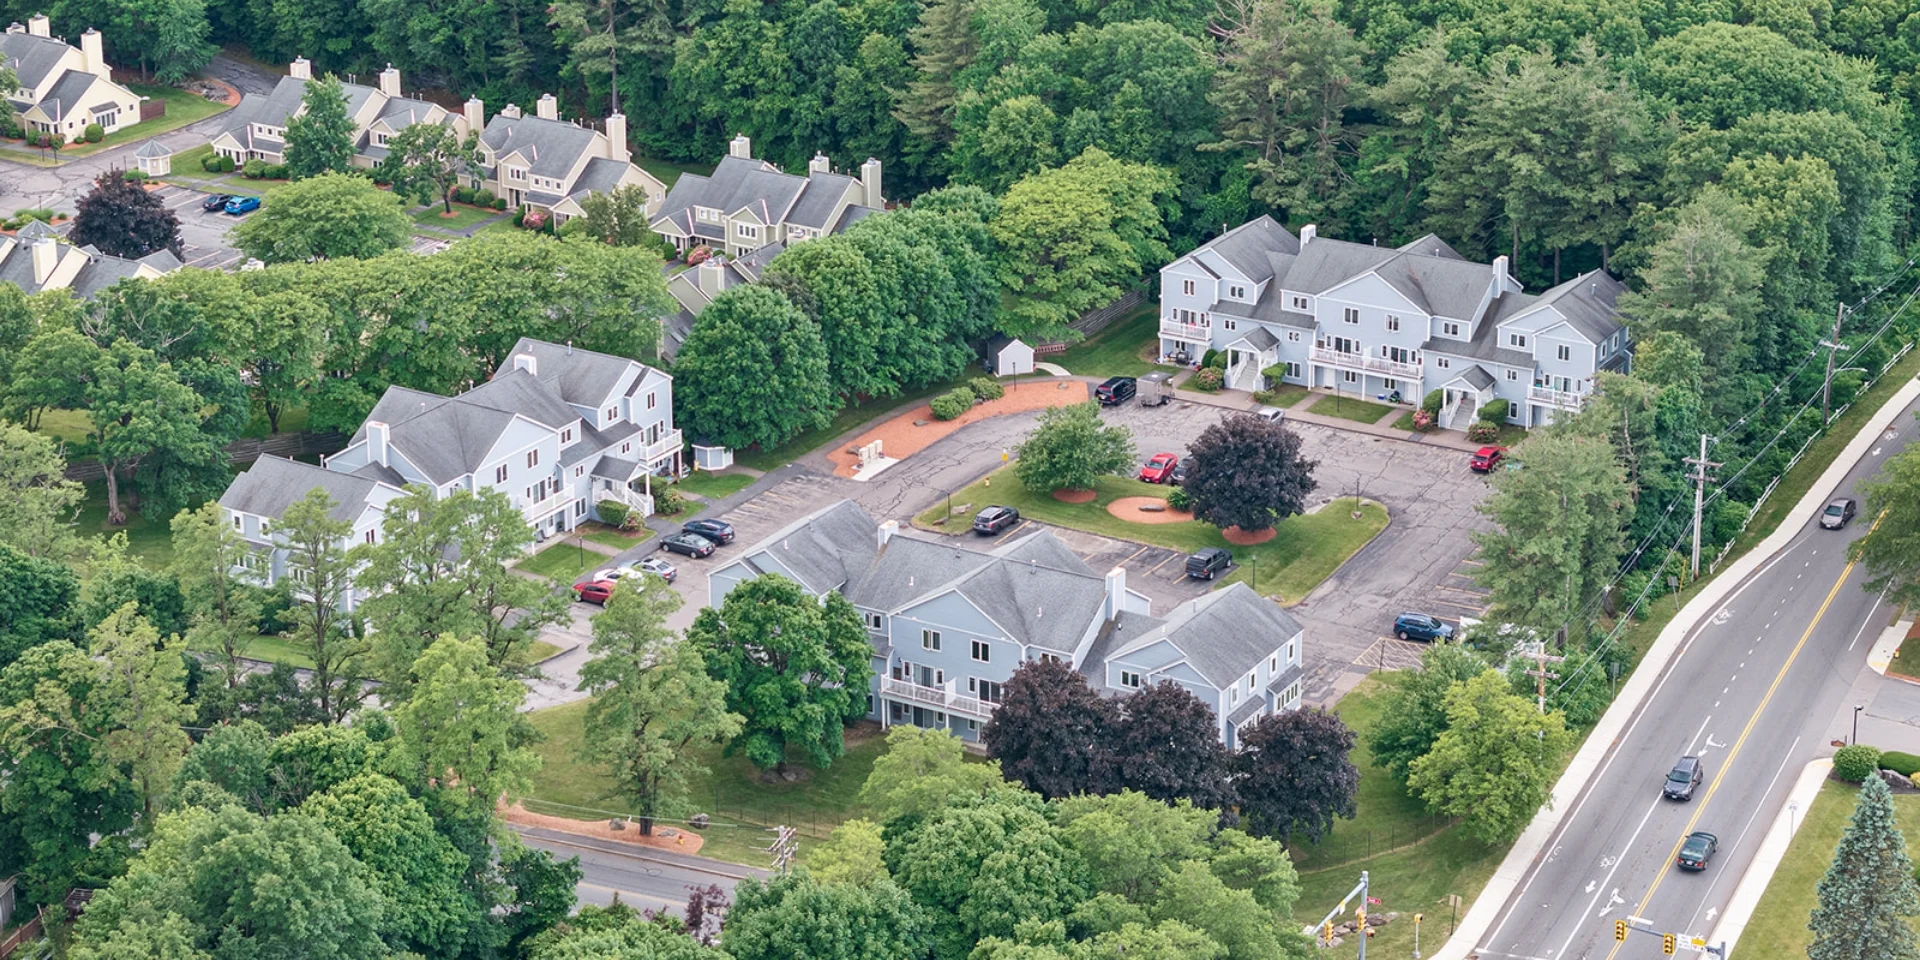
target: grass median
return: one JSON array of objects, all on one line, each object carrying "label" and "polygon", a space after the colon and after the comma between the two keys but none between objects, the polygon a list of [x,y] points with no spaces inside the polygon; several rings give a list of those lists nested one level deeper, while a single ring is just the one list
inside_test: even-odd
[{"label": "grass median", "polygon": [[1225,547],[1232,550],[1240,566],[1225,582],[1246,581],[1262,593],[1279,597],[1283,603],[1296,603],[1385,528],[1389,519],[1385,508],[1366,502],[1357,521],[1352,516],[1352,499],[1336,500],[1315,513],[1291,517],[1277,525],[1278,533],[1271,541],[1250,547],[1230,545],[1213,525],[1198,521],[1150,524],[1125,521],[1109,512],[1106,506],[1121,497],[1144,496],[1164,498],[1169,488],[1119,476],[1099,478],[1094,502],[1071,505],[1027,490],[1012,474],[1012,467],[1004,467],[958,491],[913,519],[918,528],[953,535],[969,534],[972,515],[989,504],[1013,505],[1027,519],[1120,539],[1166,547],[1188,553],[1207,547]]},{"label": "grass median", "polygon": [[[1837,846],[1857,803],[1858,788],[1832,779],[1822,785],[1755,910],[1738,943],[1743,954],[1759,957],[1804,957],[1813,937],[1807,923],[1817,903],[1817,885],[1829,868]],[[1909,857],[1920,858],[1920,846],[1916,846],[1916,832],[1920,827],[1920,795],[1898,794],[1893,797],[1896,819],[1906,836]]]}]

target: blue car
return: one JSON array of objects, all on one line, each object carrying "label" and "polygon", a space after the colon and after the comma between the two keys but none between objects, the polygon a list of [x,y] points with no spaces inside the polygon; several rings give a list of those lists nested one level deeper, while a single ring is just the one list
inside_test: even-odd
[{"label": "blue car", "polygon": [[260,197],[255,196],[235,196],[227,201],[224,208],[227,215],[238,215],[258,209],[261,203]]},{"label": "blue car", "polygon": [[1455,627],[1431,615],[1419,613],[1403,613],[1397,616],[1394,627],[1394,635],[1401,640],[1435,641],[1444,642],[1449,641],[1454,637]]}]

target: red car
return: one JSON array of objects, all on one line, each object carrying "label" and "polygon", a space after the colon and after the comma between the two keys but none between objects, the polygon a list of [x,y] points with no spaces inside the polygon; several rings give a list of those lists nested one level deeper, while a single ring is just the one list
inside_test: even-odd
[{"label": "red car", "polygon": [[573,585],[577,600],[604,605],[608,602],[617,584],[616,580],[587,580]]},{"label": "red car", "polygon": [[1504,448],[1496,446],[1483,446],[1474,453],[1470,460],[1470,469],[1476,472],[1486,473],[1498,468],[1504,459]]},{"label": "red car", "polygon": [[1176,455],[1169,453],[1159,453],[1152,457],[1140,471],[1137,479],[1151,483],[1165,483],[1173,472],[1179,461]]}]

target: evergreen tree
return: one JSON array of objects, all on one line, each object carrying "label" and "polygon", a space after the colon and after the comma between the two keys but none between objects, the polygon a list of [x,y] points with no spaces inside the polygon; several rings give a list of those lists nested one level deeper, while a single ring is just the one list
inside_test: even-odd
[{"label": "evergreen tree", "polygon": [[1920,943],[1906,918],[1920,912],[1920,893],[1903,836],[1894,820],[1891,791],[1884,780],[1874,775],[1863,784],[1856,810],[1836,850],[1833,863],[1817,888],[1818,903],[1808,925],[1815,937],[1807,949],[1810,960],[1912,960],[1920,955]]},{"label": "evergreen tree", "polygon": [[306,110],[287,122],[285,139],[286,170],[291,178],[298,179],[328,172],[346,172],[350,167],[354,149],[355,131],[352,119],[347,112],[347,100],[341,80],[330,74],[307,83],[301,99]]}]

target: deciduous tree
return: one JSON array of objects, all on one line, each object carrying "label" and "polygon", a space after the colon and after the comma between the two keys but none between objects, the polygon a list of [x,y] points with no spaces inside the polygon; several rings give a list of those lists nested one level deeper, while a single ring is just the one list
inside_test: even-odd
[{"label": "deciduous tree", "polygon": [[1747,243],[1748,213],[1724,192],[1710,187],[1674,213],[1651,247],[1646,267],[1639,272],[1643,290],[1624,293],[1619,299],[1619,309],[1633,324],[1636,337],[1665,333],[1679,334],[1701,350],[1711,377],[1724,380],[1744,371],[1754,355],[1761,304],[1761,282],[1766,270],[1766,257]]},{"label": "deciduous tree", "polygon": [[1049,799],[1100,791],[1109,762],[1108,740],[1114,721],[1114,703],[1093,690],[1079,673],[1064,662],[1044,659],[1030,661],[1016,669],[1003,687],[1001,701],[980,737],[991,757],[999,761],[1006,777]]},{"label": "deciduous tree", "polygon": [[379,168],[383,178],[390,182],[397,194],[413,197],[420,203],[429,203],[436,197],[442,202],[444,212],[452,214],[451,199],[453,191],[464,178],[479,179],[482,169],[478,130],[470,132],[463,138],[451,125],[421,122],[410,125],[388,140],[388,154]]},{"label": "deciduous tree", "polygon": [[100,351],[87,379],[84,400],[92,426],[90,440],[105,473],[109,524],[122,525],[127,522],[118,487],[123,475],[137,471],[148,458],[164,459],[171,469],[195,474],[203,484],[211,484],[216,474],[225,483],[225,460],[219,439],[202,429],[209,412],[204,398],[183,381],[173,365],[156,360],[151,352],[125,341],[115,341],[108,349]]},{"label": "deciduous tree", "polygon": [[721,947],[735,960],[780,960],[802,956],[824,960],[917,960],[927,955],[930,944],[932,923],[925,910],[891,882],[883,878],[865,885],[819,883],[803,871],[763,881],[748,879],[737,885],[721,939]]},{"label": "deciduous tree", "polygon": [[81,624],[77,607],[81,582],[73,569],[50,559],[32,556],[0,542],[0,670],[29,649],[55,639],[79,639]]},{"label": "deciduous tree", "polygon": [[919,904],[929,909],[934,922],[934,957],[951,960],[967,956],[973,945],[988,937],[1009,937],[1022,922],[1059,920],[1071,913],[1090,893],[1090,879],[1083,858],[1067,844],[1034,806],[1020,797],[998,797],[976,805],[949,807],[910,836],[897,856],[890,849],[889,860],[898,862],[894,876]]},{"label": "deciduous tree", "polygon": [[1376,761],[1397,778],[1406,779],[1412,762],[1425,755],[1447,727],[1446,696],[1454,685],[1473,678],[1488,669],[1487,663],[1474,651],[1457,644],[1435,644],[1422,653],[1420,670],[1395,671],[1384,676],[1388,686],[1383,698],[1380,719],[1369,735],[1368,747]]},{"label": "deciduous tree", "polygon": [[254,555],[215,502],[209,502],[196,511],[182,511],[171,521],[173,558],[169,568],[186,602],[191,620],[188,637],[193,648],[218,650],[225,661],[225,686],[236,687],[248,671],[241,659],[258,634],[258,623],[262,607],[256,590],[238,580],[236,572],[254,561]]},{"label": "deciduous tree", "polygon": [[630,183],[608,191],[594,191],[580,203],[582,214],[578,219],[584,235],[614,246],[657,248],[663,241],[652,231],[647,211],[650,201],[645,187]]},{"label": "deciduous tree", "polygon": [[183,251],[178,219],[159,196],[148,192],[138,183],[125,179],[122,171],[114,170],[95,178],[93,189],[78,202],[70,239],[73,244],[93,246],[105,253],[128,259],[139,259],[162,249],[178,257]]},{"label": "deciduous tree", "polygon": [[886,751],[877,757],[859,795],[859,803],[878,820],[885,823],[901,816],[929,816],[957,798],[982,797],[1003,783],[998,762],[977,763],[967,761],[963,742],[948,731],[902,725],[888,730]]},{"label": "deciduous tree", "polygon": [[1220,808],[1231,801],[1229,755],[1219,738],[1217,717],[1212,708],[1185,688],[1168,680],[1123,697],[1107,737],[1109,781],[1106,790],[1131,789],[1163,802],[1187,800],[1202,808]]},{"label": "deciduous tree", "polygon": [[1234,757],[1235,789],[1243,816],[1255,833],[1282,838],[1297,834],[1312,842],[1332,831],[1336,817],[1351,819],[1356,815],[1355,799],[1360,773],[1348,757],[1356,741],[1353,733],[1337,715],[1321,709],[1298,709],[1263,717],[1241,733],[1241,747]]},{"label": "deciduous tree", "polygon": [[1630,502],[1623,470],[1606,441],[1548,432],[1529,437],[1509,458],[1526,469],[1500,471],[1492,480],[1493,494],[1479,509],[1498,524],[1495,530],[1473,534],[1482,564],[1476,576],[1490,591],[1495,618],[1531,629],[1541,638],[1566,633],[1583,625],[1585,607],[1618,570]]},{"label": "deciduous tree", "polygon": [[100,675],[88,708],[110,729],[103,742],[109,757],[127,767],[146,816],[151,816],[163,803],[190,742],[183,728],[194,712],[187,702],[182,638],[176,635],[164,638],[127,603],[89,632],[90,649]]},{"label": "deciduous tree", "polygon": [[78,505],[85,495],[82,486],[65,478],[66,461],[49,438],[35,434],[16,424],[0,420],[0,546],[8,546],[24,554],[37,557],[57,556],[69,550]]},{"label": "deciduous tree", "polygon": [[247,255],[268,264],[302,262],[343,257],[368,258],[409,246],[412,225],[398,198],[357,174],[327,172],[268,189],[260,209],[232,229],[235,245]]},{"label": "deciduous tree", "polygon": [[1531,700],[1512,694],[1505,678],[1495,671],[1488,671],[1452,687],[1445,698],[1447,729],[1436,739],[1430,751],[1410,764],[1408,788],[1438,813],[1463,818],[1465,829],[1486,843],[1502,842],[1516,836],[1550,798],[1551,781],[1558,768],[1558,757],[1570,738],[1559,711],[1540,714]]},{"label": "deciduous tree", "polygon": [[1131,432],[1123,426],[1103,424],[1097,405],[1089,401],[1065,407],[1047,408],[1040,413],[1036,429],[1018,446],[1014,473],[1024,486],[1037,493],[1050,493],[1054,491],[1091,489],[1098,478],[1123,473],[1132,465],[1135,455]]},{"label": "deciduous tree", "polygon": [[425,782],[440,786],[442,794],[489,813],[503,796],[511,798],[525,793],[542,761],[530,748],[537,736],[519,711],[528,690],[518,679],[502,676],[488,660],[485,647],[478,639],[466,640],[446,635],[427,648],[412,666],[413,693],[393,714],[401,739]]},{"label": "deciduous tree", "polygon": [[812,850],[807,857],[807,868],[812,877],[822,883],[843,883],[863,886],[888,877],[884,856],[885,843],[881,824],[862,818],[855,818],[836,826],[826,841]]},{"label": "deciduous tree", "polygon": [[756,285],[729,290],[705,307],[675,359],[675,401],[691,435],[734,448],[773,448],[803,431],[827,426],[837,406],[830,377],[828,356],[818,325],[778,292]]},{"label": "deciduous tree", "polygon": [[338,723],[367,697],[362,681],[368,651],[365,639],[353,635],[351,623],[341,614],[342,603],[351,587],[353,564],[342,541],[352,532],[352,521],[336,517],[337,504],[324,490],[316,488],[288,508],[275,526],[287,550],[287,575],[296,585],[301,605],[298,623],[286,636],[304,652],[313,665],[310,685],[327,720]]},{"label": "deciduous tree", "polygon": [[1150,904],[1158,899],[1159,889],[1182,861],[1206,858],[1208,840],[1219,824],[1219,815],[1183,801],[1167,804],[1132,790],[1103,795],[1079,795],[1059,800],[1054,819],[1066,842],[1086,860],[1095,891],[1119,896],[1137,904]]},{"label": "deciduous tree", "polygon": [[1872,479],[1863,485],[1866,515],[1879,519],[1868,532],[1849,546],[1849,558],[1862,563],[1869,578],[1867,586],[1870,590],[1885,591],[1892,602],[1920,604],[1920,449],[1908,449],[1886,460]]},{"label": "deciduous tree", "polygon": [[388,946],[428,956],[455,956],[485,934],[479,929],[486,921],[486,910],[463,886],[468,860],[436,827],[427,807],[397,782],[380,774],[362,774],[315,796],[299,808],[335,836],[366,869],[366,883],[385,903],[379,931]]},{"label": "deciduous tree", "polygon": [[342,83],[335,75],[329,74],[307,82],[302,93],[303,111],[287,122],[284,151],[289,174],[294,180],[326,173],[346,173],[350,168],[354,151],[355,131],[353,120],[347,113],[347,97]]},{"label": "deciduous tree", "polygon": [[1306,496],[1314,489],[1313,471],[1318,462],[1302,457],[1300,437],[1281,423],[1238,413],[1206,428],[1190,449],[1185,487],[1196,517],[1222,528],[1237,527],[1248,532],[1265,530],[1305,509]]}]

